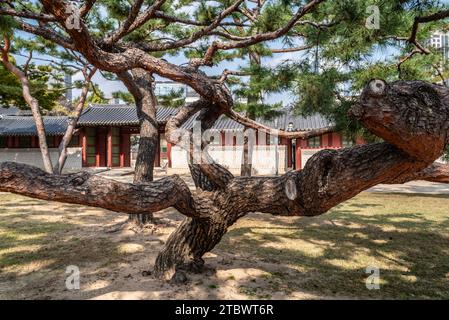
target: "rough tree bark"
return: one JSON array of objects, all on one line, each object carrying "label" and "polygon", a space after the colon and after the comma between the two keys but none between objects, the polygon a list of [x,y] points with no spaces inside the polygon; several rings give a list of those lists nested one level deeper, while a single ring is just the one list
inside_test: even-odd
[{"label": "rough tree bark", "polygon": [[[156,117],[157,103],[153,86],[154,80],[151,74],[141,69],[134,69],[130,72],[119,73],[119,77],[133,96],[136,105],[138,117],[140,125],[140,137],[137,157],[135,167],[133,183],[145,183],[153,181],[153,174],[155,157],[157,152],[158,144],[158,126]],[[152,214],[140,214],[138,215],[130,215],[129,220],[139,225],[143,225],[152,221]]]},{"label": "rough tree bark", "polygon": [[[390,85],[376,79],[365,89],[359,103],[351,108],[350,114],[386,142],[356,146],[339,150],[325,150],[318,153],[309,160],[303,170],[293,171],[278,177],[234,177],[224,168],[214,163],[200,162],[195,165],[214,186],[214,191],[201,190],[190,191],[184,181],[176,175],[142,185],[121,183],[83,173],[61,176],[55,176],[29,166],[13,163],[0,164],[0,191],[8,191],[42,199],[89,205],[127,213],[138,214],[155,212],[171,206],[187,217],[170,237],[156,260],[155,275],[162,278],[169,278],[178,272],[201,271],[204,263],[202,257],[219,242],[229,226],[249,212],[255,211],[287,216],[314,216],[322,214],[338,204],[379,183],[401,183],[419,178],[431,181],[447,182],[448,166],[433,163],[442,153],[449,141],[449,90],[440,86],[419,82],[397,82]],[[181,109],[167,124],[166,134],[169,140],[179,144],[184,132],[179,126],[185,118],[201,109],[206,123],[217,118],[217,109],[212,105],[204,107],[205,100],[201,100]],[[202,160],[207,160],[207,155],[193,155]]]}]

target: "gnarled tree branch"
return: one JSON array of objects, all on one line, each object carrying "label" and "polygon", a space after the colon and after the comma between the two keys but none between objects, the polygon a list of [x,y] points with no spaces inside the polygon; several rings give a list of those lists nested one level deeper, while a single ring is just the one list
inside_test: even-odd
[{"label": "gnarled tree branch", "polygon": [[194,207],[194,201],[187,185],[179,176],[175,175],[142,185],[122,183],[85,172],[65,175],[57,175],[46,173],[38,168],[28,165],[10,162],[0,163],[0,191],[17,193],[39,199],[86,205],[94,207],[99,207],[118,212],[122,212],[130,214],[146,214],[159,211],[172,206],[186,216],[200,218]]}]

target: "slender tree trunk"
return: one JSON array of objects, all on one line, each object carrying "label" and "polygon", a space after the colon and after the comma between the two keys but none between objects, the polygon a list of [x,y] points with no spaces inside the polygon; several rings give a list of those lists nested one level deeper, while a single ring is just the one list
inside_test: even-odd
[{"label": "slender tree trunk", "polygon": [[[241,176],[248,176],[248,177],[252,175],[252,162],[253,144],[248,140],[250,140],[246,134],[243,143],[243,151],[241,169]],[[249,54],[250,66],[260,66],[261,62],[261,59],[259,54],[255,52],[250,51]],[[247,97],[247,101],[248,105],[255,104],[259,102],[259,93],[255,95],[251,95]],[[251,112],[247,112],[247,117],[255,121],[255,117]],[[245,127],[245,131],[250,128]],[[250,81],[251,83],[251,78]]]},{"label": "slender tree trunk", "polygon": [[[30,96],[26,100],[31,108],[36,127],[38,137],[39,145],[41,152],[44,166],[45,170],[49,173],[54,173],[50,155],[46,139],[46,133],[45,128],[41,114],[39,108],[37,100]],[[25,91],[29,92],[27,85],[23,85]],[[24,96],[26,95],[24,92]]]},{"label": "slender tree trunk", "polygon": [[86,82],[82,89],[81,95],[79,100],[75,108],[73,115],[69,119],[69,123],[65,133],[59,146],[59,157],[54,170],[55,173],[61,174],[65,164],[67,157],[67,148],[71,141],[75,132],[77,123],[82,112],[87,95],[89,91],[91,80],[96,71],[96,68],[93,68],[89,74],[85,74],[85,80]]},{"label": "slender tree trunk", "polygon": [[5,67],[18,78],[22,86],[22,90],[24,99],[28,105],[31,109],[35,123],[38,137],[39,145],[41,151],[43,163],[45,170],[49,173],[54,173],[46,138],[46,134],[43,119],[41,115],[38,101],[32,96],[28,79],[25,73],[9,61],[8,53],[9,53],[10,42],[9,38],[4,37],[5,47],[1,49],[2,57],[2,62]]},{"label": "slender tree trunk", "polygon": [[[244,137],[243,144],[243,153],[242,158],[243,156],[241,167],[241,176],[245,176],[250,177],[252,174],[252,159],[253,147],[253,143],[251,143],[249,138],[246,134]],[[245,127],[245,131],[249,129],[248,127]]]},{"label": "slender tree trunk", "polygon": [[[133,69],[131,74],[121,75],[120,77],[134,98],[140,124],[140,137],[133,182],[139,184],[144,184],[153,181],[153,175],[155,158],[159,145],[158,141],[159,137],[158,128],[156,117],[157,101],[155,96],[153,87],[154,79],[148,72],[141,69]],[[129,220],[139,225],[142,225],[152,221],[152,214],[139,214],[137,215],[129,215]]]}]

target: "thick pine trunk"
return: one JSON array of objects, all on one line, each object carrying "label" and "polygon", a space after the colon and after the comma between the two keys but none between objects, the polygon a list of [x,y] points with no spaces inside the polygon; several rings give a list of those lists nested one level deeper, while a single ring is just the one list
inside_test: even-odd
[{"label": "thick pine trunk", "polygon": [[[138,150],[135,167],[133,183],[138,184],[144,184],[153,181],[153,175],[155,158],[159,145],[158,141],[159,137],[156,117],[157,101],[154,92],[153,84],[154,80],[149,73],[141,69],[133,69],[131,74],[122,75],[121,78],[133,96],[135,101],[138,116],[140,124],[140,137]],[[129,215],[129,220],[141,226],[145,224],[153,221],[151,214],[139,214],[137,215]]]},{"label": "thick pine trunk", "polygon": [[155,262],[154,271],[156,277],[166,279],[173,279],[177,281],[177,273],[189,272],[198,273],[203,271],[204,264],[203,255],[213,249],[221,240],[226,233],[228,227],[238,219],[238,215],[228,213],[226,209],[221,209],[211,202],[204,199],[200,209],[209,215],[209,219],[193,218],[186,218],[176,230],[171,234],[164,247],[159,254]]},{"label": "thick pine trunk", "polygon": [[137,155],[135,168],[134,175],[134,183],[142,183],[149,182],[153,181],[153,174],[155,158],[159,144],[158,143],[158,128],[148,120],[146,119],[149,113],[153,113],[153,110],[146,110],[145,104],[142,110],[145,118],[142,122],[140,126],[140,135],[139,146]]},{"label": "thick pine trunk", "polygon": [[202,257],[205,253],[213,249],[220,241],[222,237],[227,231],[224,221],[214,221],[213,224],[196,219],[186,218],[178,228],[170,236],[163,249],[159,254],[156,260],[154,268],[155,276],[159,278],[172,279],[176,272],[193,272],[197,273],[203,270],[204,261]]},{"label": "thick pine trunk", "polygon": [[[137,159],[136,160],[134,179],[133,182],[137,184],[144,184],[153,181],[153,170],[157,144],[157,131],[156,134],[156,139],[154,139],[154,134],[152,133],[151,126],[147,124],[141,124],[140,137]],[[140,226],[153,222],[153,214],[138,214],[132,215],[132,213],[129,217],[129,221],[134,223]]]}]

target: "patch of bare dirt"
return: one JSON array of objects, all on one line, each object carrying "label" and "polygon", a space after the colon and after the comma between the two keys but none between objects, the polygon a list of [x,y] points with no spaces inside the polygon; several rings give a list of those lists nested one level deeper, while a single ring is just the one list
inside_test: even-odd
[{"label": "patch of bare dirt", "polygon": [[[1,218],[8,221],[2,224],[0,229],[3,233],[14,230],[13,235],[18,238],[0,251],[1,260],[4,265],[0,265],[0,298],[5,299],[227,299],[282,298],[314,298],[314,295],[303,292],[289,292],[275,291],[268,294],[264,288],[270,288],[270,272],[283,272],[283,267],[276,263],[256,262],[245,257],[237,258],[220,250],[216,250],[205,257],[206,263],[212,270],[206,274],[188,275],[189,279],[186,285],[174,285],[154,278],[151,274],[152,267],[158,253],[170,234],[184,217],[173,210],[166,210],[155,215],[158,223],[139,228],[126,222],[127,216],[104,210],[79,206],[39,201],[11,195],[11,200],[7,201],[9,212]],[[80,268],[80,290],[68,290],[65,284],[67,277],[66,268],[72,265]]]}]

